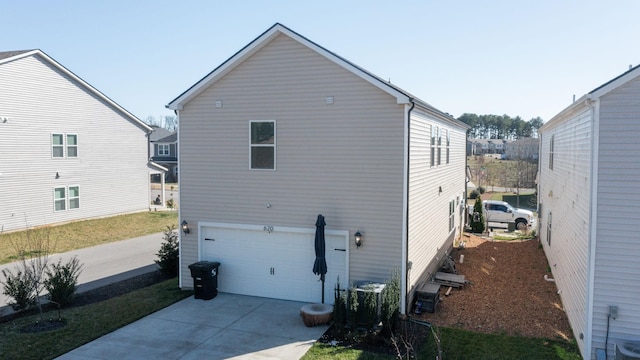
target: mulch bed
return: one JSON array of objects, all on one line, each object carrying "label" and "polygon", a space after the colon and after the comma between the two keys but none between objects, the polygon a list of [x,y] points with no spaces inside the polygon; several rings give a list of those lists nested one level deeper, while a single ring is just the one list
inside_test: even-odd
[{"label": "mulch bed", "polygon": [[[568,340],[573,338],[570,326],[554,282],[546,281],[544,275],[551,277],[545,255],[537,240],[494,241],[473,235],[465,234],[462,239],[466,243],[463,249],[454,249],[452,256],[456,262],[457,273],[465,276],[471,283],[459,288],[454,288],[449,296],[444,295],[448,287],[441,286],[440,300],[435,313],[424,313],[413,316],[438,326],[463,329],[483,333],[495,333],[527,337]],[[464,254],[463,264],[459,263],[460,254]]]}]

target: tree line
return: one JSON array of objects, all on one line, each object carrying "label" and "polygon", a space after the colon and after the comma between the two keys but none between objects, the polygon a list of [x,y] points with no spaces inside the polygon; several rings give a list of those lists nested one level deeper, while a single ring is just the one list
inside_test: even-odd
[{"label": "tree line", "polygon": [[465,113],[457,119],[472,127],[469,131],[468,136],[472,138],[499,139],[509,139],[513,140],[530,137],[538,138],[538,130],[545,122],[539,117],[533,118],[528,121],[524,121],[520,116],[512,117],[505,115],[479,115],[471,113]]}]

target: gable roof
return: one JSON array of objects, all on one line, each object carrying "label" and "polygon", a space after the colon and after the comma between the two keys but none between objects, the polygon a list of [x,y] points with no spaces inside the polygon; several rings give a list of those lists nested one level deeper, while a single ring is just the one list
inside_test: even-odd
[{"label": "gable roof", "polygon": [[0,52],[0,60],[22,54],[26,52],[32,51],[34,50],[21,50],[17,51],[10,51]]},{"label": "gable roof", "polygon": [[150,141],[158,141],[172,134],[170,131],[164,128],[152,125],[153,126],[151,126],[153,130],[150,135],[149,137]]},{"label": "gable roof", "polygon": [[420,106],[450,120],[458,121],[449,114],[443,112],[387,81],[386,81],[310,40],[277,22],[271,27],[216,68],[165,106],[174,110],[181,110],[183,106],[215,82],[230,72],[236,67],[261,49],[281,34],[288,36],[334,63],[342,67],[396,98],[398,104],[404,104],[415,103]]},{"label": "gable roof", "polygon": [[539,130],[546,131],[551,125],[555,123],[566,114],[570,114],[575,111],[587,105],[585,103],[591,102],[602,97],[630,81],[640,76],[640,65],[633,67],[620,75],[597,87],[573,102],[573,103],[562,110],[543,125]]},{"label": "gable roof", "polygon": [[89,92],[93,94],[126,116],[132,122],[141,127],[149,133],[152,131],[152,128],[115,102],[92,86],[59,63],[42,51],[38,49],[32,50],[10,51],[0,52],[0,67],[4,64],[31,56],[37,56],[71,78],[83,87]]},{"label": "gable roof", "polygon": [[640,75],[640,65],[632,67],[628,70],[620,75],[605,83],[596,88],[588,93],[592,97],[600,97],[629,81],[635,78]]}]

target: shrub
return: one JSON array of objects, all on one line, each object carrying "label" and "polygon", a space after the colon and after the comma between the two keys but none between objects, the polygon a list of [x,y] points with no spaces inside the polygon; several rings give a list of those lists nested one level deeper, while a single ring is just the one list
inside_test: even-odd
[{"label": "shrub", "polygon": [[7,269],[6,269],[1,271],[6,281],[2,282],[4,286],[3,294],[13,299],[13,301],[8,303],[15,311],[19,311],[27,309],[36,303],[33,275],[30,271],[24,271],[18,270],[16,274]]},{"label": "shrub", "polygon": [[383,330],[386,334],[391,334],[394,329],[394,320],[398,313],[400,300],[400,272],[398,268],[395,268],[392,273],[390,278],[385,283],[386,285],[381,295],[382,296],[381,303],[381,318]]},{"label": "shrub", "polygon": [[333,318],[334,324],[336,324],[338,329],[341,329],[346,323],[346,304],[347,302],[345,290],[340,287],[339,276],[334,290],[334,299]]},{"label": "shrub", "polygon": [[173,209],[175,205],[174,201],[172,198],[166,201],[166,207],[170,209]]},{"label": "shrub", "polygon": [[356,289],[352,285],[348,293],[349,297],[347,303],[348,307],[347,312],[349,324],[352,329],[357,329],[357,315],[359,306],[358,295]]},{"label": "shrub", "polygon": [[484,194],[486,190],[483,186],[479,186],[477,189],[479,193],[480,194]]},{"label": "shrub", "polygon": [[160,258],[154,262],[159,265],[161,271],[173,277],[178,276],[179,266],[179,240],[177,232],[175,230],[175,226],[168,227],[164,232],[164,240],[158,253],[156,255]]},{"label": "shrub", "polygon": [[480,192],[479,194],[478,190],[474,189],[469,195],[469,199],[475,199],[479,197],[480,196]]},{"label": "shrub", "polygon": [[73,300],[77,286],[78,275],[80,275],[82,266],[77,258],[75,256],[64,265],[60,259],[57,264],[52,264],[45,271],[47,278],[44,282],[45,287],[48,292],[48,297],[52,302],[57,304],[62,307],[70,304]]},{"label": "shrub", "polygon": [[472,215],[471,228],[473,233],[483,233],[485,229],[485,225],[483,212],[482,207],[482,201],[480,197],[477,197],[474,206],[474,212]]}]

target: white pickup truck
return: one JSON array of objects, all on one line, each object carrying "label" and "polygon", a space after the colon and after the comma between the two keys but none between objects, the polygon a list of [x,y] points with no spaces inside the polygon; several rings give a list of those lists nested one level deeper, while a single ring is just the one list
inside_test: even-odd
[{"label": "white pickup truck", "polygon": [[[506,202],[495,200],[485,200],[481,203],[483,204],[485,221],[488,223],[492,222],[497,223],[514,223],[516,229],[523,231],[536,228],[536,219],[532,211],[523,209],[515,208]],[[473,221],[474,206],[469,204],[469,221]]]}]

